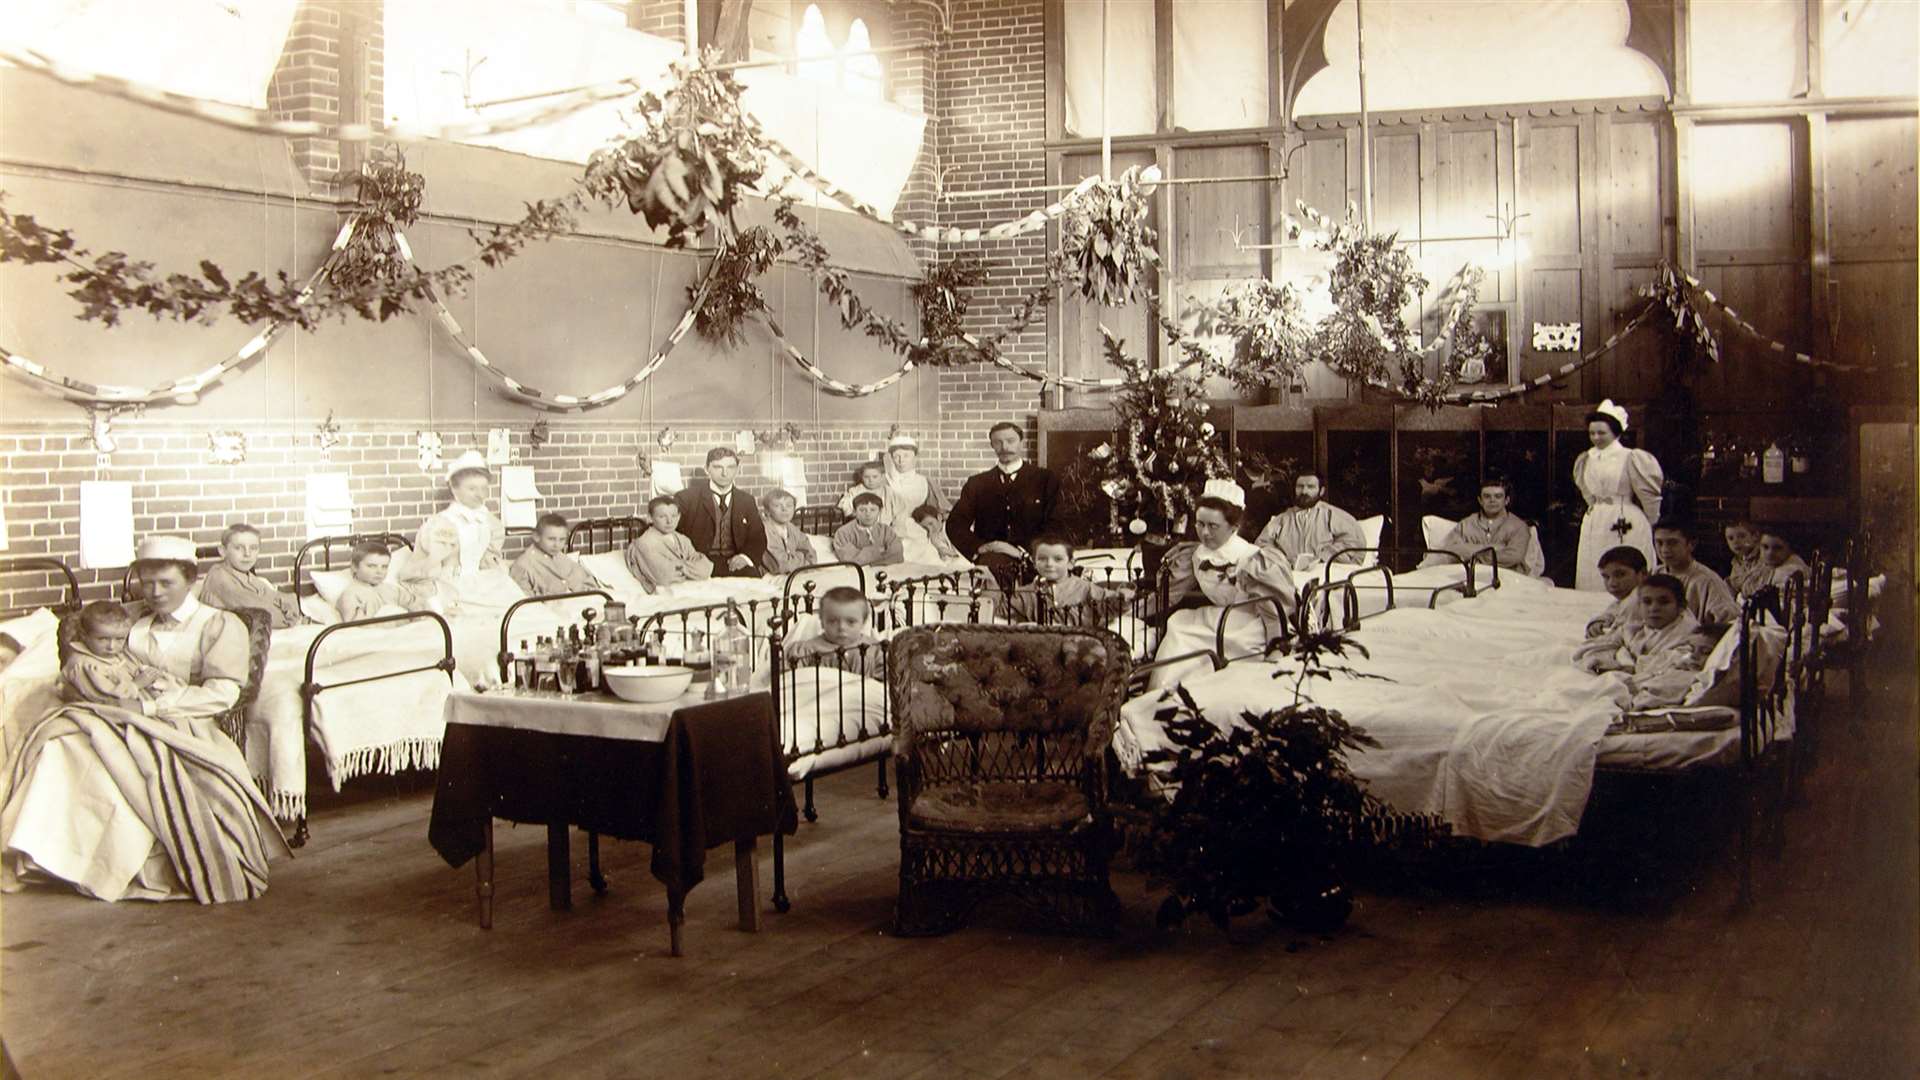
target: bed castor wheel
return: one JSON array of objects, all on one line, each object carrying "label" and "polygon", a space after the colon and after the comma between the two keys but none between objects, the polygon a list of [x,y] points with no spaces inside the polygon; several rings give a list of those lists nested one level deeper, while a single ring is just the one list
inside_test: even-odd
[{"label": "bed castor wheel", "polygon": [[789,912],[791,908],[791,901],[784,895],[775,895],[772,900],[775,909],[777,913],[785,914]]}]

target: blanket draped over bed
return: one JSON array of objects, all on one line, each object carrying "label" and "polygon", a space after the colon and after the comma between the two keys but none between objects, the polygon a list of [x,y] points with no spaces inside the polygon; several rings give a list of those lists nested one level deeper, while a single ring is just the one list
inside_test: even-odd
[{"label": "blanket draped over bed", "polygon": [[[43,759],[52,762],[51,747],[89,753],[162,854],[184,893],[202,904],[252,899],[266,892],[269,858],[288,853],[284,842],[236,747],[207,722],[152,718],[112,706],[78,703],[64,706],[38,722],[29,733],[11,772],[10,796],[0,814],[0,830],[9,856],[0,865],[0,885],[11,891],[19,886],[19,874],[28,861],[45,868],[65,855],[88,859],[90,840],[106,847],[105,832],[131,827],[104,814],[93,836],[80,821],[67,826],[36,813],[35,783],[69,788],[68,775],[35,774]],[[74,786],[73,817],[90,808],[83,782]],[[46,845],[68,849],[57,854]]]}]

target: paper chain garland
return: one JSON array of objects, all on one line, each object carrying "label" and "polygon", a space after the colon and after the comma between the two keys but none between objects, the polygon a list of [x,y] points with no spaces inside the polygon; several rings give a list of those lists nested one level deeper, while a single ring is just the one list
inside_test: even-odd
[{"label": "paper chain garland", "polygon": [[[1576,359],[1563,364],[1550,372],[1541,374],[1526,382],[1495,390],[1456,392],[1445,395],[1440,399],[1447,404],[1484,404],[1519,397],[1545,387],[1595,362],[1647,323],[1658,306],[1649,300],[1633,318],[1598,346]],[[1383,381],[1369,380],[1367,385],[1376,389],[1398,393],[1397,388]]]},{"label": "paper chain garland", "polygon": [[[89,405],[125,405],[148,404],[165,401],[183,405],[197,402],[199,394],[265,351],[285,328],[285,323],[273,322],[220,362],[196,374],[148,388],[91,383],[55,374],[31,359],[0,346],[0,361],[16,373],[57,396]],[[357,221],[356,217],[343,225],[325,260],[304,282],[297,301],[303,303],[312,297],[315,286],[334,264],[353,236]]]},{"label": "paper chain garland", "polygon": [[[426,294],[433,307],[436,321],[476,367],[500,381],[506,396],[529,406],[551,412],[577,412],[599,407],[620,399],[650,378],[664,363],[667,357],[693,328],[697,313],[705,301],[720,262],[715,258],[703,274],[695,295],[661,347],[633,374],[621,382],[587,395],[549,394],[524,384],[498,368],[465,334],[463,328],[434,289],[427,287]],[[411,263],[413,259],[411,248],[402,232],[396,231],[393,240],[401,258]]]},{"label": "paper chain garland", "polygon": [[397,124],[382,128],[366,123],[325,124],[313,121],[279,120],[262,110],[193,98],[152,86],[61,64],[33,51],[0,48],[0,59],[21,69],[63,83],[238,130],[285,137],[319,137],[360,144],[382,137],[409,140],[444,139],[456,140],[504,133],[549,123],[608,101],[631,96],[639,86],[630,80],[605,82],[563,95],[538,108],[498,119],[439,125]]},{"label": "paper chain garland", "polygon": [[894,385],[916,366],[911,358],[904,359],[898,368],[875,382],[863,384],[852,384],[832,377],[806,356],[786,337],[779,323],[768,312],[760,311],[759,316],[782,351],[807,375],[830,392],[842,396],[852,398],[868,396]]},{"label": "paper chain garland", "polygon": [[1820,359],[1794,349],[1762,331],[1719,298],[1696,277],[1664,262],[1660,269],[1660,280],[1656,285],[1643,288],[1643,293],[1664,301],[1676,318],[1676,328],[1684,329],[1689,316],[1696,321],[1695,337],[1717,362],[1720,357],[1718,342],[1697,314],[1676,299],[1684,292],[1705,301],[1706,305],[1723,313],[1729,321],[1783,359],[1809,366],[1844,372],[1869,372],[1887,369],[1895,365],[1852,364]]}]

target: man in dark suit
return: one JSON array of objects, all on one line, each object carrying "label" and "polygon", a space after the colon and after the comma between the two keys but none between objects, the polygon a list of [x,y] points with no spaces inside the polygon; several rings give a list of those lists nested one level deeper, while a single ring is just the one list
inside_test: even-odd
[{"label": "man in dark suit", "polygon": [[1059,530],[1059,481],[1049,470],[1027,462],[1024,433],[1018,425],[1004,421],[993,426],[988,437],[997,461],[994,467],[968,478],[946,523],[948,536],[959,553],[992,571],[1003,588],[1015,587],[1027,545],[1038,535]]},{"label": "man in dark suit", "polygon": [[682,517],[679,529],[703,555],[712,560],[714,577],[761,577],[759,565],[768,545],[765,530],[755,498],[734,486],[739,464],[737,453],[728,447],[715,447],[708,452],[705,465],[706,478],[695,478],[676,497]]}]

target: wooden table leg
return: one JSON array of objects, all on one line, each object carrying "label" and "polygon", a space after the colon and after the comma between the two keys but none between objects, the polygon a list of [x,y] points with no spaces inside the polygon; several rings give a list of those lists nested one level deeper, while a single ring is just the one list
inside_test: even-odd
[{"label": "wooden table leg", "polygon": [[669,904],[668,915],[670,934],[670,955],[674,957],[683,957],[683,929],[685,921],[684,903],[685,899],[684,893],[670,888],[668,894]]},{"label": "wooden table leg", "polygon": [[484,827],[484,846],[475,859],[479,927],[484,930],[491,929],[493,912],[494,876],[494,836],[492,819],[488,818]]},{"label": "wooden table leg", "polygon": [[548,824],[548,861],[550,909],[558,911],[569,910],[571,906],[570,875],[569,826],[565,822]]},{"label": "wooden table leg", "polygon": [[750,932],[758,932],[761,927],[758,900],[757,843],[753,838],[735,842],[735,870],[740,929]]}]

